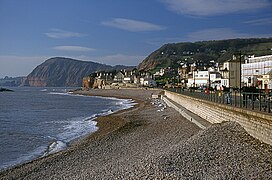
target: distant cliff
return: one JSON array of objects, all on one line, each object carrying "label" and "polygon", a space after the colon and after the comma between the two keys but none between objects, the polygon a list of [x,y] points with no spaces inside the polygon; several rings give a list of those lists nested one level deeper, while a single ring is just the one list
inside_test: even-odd
[{"label": "distant cliff", "polygon": [[83,77],[88,75],[96,71],[107,71],[124,69],[133,67],[121,66],[117,66],[115,67],[108,65],[87,61],[81,61],[73,59],[60,57],[55,57],[50,59],[49,59],[35,68],[27,77],[26,81],[22,85],[26,86],[43,87],[47,86],[48,87],[66,87],[71,86],[69,87],[81,86]]}]

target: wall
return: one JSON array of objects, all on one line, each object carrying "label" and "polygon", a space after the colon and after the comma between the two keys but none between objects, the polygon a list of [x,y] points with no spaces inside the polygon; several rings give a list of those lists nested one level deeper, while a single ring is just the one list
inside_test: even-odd
[{"label": "wall", "polygon": [[246,130],[250,134],[254,137],[268,144],[272,145],[272,116],[267,114],[250,111],[238,108],[216,103],[211,102],[190,97],[175,93],[169,91],[165,91],[165,96],[171,100],[181,105],[188,110],[196,114],[202,118],[212,123],[219,123],[223,121],[235,121],[242,125]]}]

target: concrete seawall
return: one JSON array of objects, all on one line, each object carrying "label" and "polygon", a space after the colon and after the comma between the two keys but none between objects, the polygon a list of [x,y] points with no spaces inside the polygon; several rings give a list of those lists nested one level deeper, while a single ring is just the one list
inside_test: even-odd
[{"label": "concrete seawall", "polygon": [[165,96],[169,99],[177,103],[182,106],[186,109],[190,111],[211,123],[219,123],[225,121],[233,121],[237,122],[242,125],[249,134],[258,139],[268,144],[272,145],[272,116],[267,114],[256,112],[246,110],[221,104],[219,104],[187,96],[186,96],[168,91],[165,91]]}]

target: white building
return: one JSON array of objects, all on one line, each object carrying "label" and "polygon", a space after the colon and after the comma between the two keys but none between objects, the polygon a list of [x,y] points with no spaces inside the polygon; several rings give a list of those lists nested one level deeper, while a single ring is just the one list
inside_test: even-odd
[{"label": "white building", "polygon": [[140,85],[148,87],[156,87],[157,86],[155,81],[153,79],[149,78],[142,78],[144,77],[140,78]]},{"label": "white building", "polygon": [[248,58],[245,62],[245,64],[242,64],[242,81],[248,86],[256,86],[262,89],[267,89],[265,88],[272,89],[272,85],[271,81],[272,81],[271,77],[272,67],[272,55],[266,55],[268,56],[254,57]]},{"label": "white building", "polygon": [[154,76],[163,76],[165,72],[164,68],[161,68],[160,70],[154,73]]},{"label": "white building", "polygon": [[188,78],[187,88],[188,87],[207,87],[209,83],[209,71],[193,71],[192,78]]}]

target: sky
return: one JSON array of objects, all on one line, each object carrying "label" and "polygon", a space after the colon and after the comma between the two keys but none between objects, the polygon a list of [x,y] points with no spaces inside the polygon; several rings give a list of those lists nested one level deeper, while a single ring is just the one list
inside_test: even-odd
[{"label": "sky", "polygon": [[97,62],[112,65],[137,65],[151,53],[166,43],[189,42],[239,38],[272,37],[272,0],[45,0],[0,0],[0,78],[7,76],[15,77],[28,75],[35,67],[51,57],[68,57],[80,60]]}]

